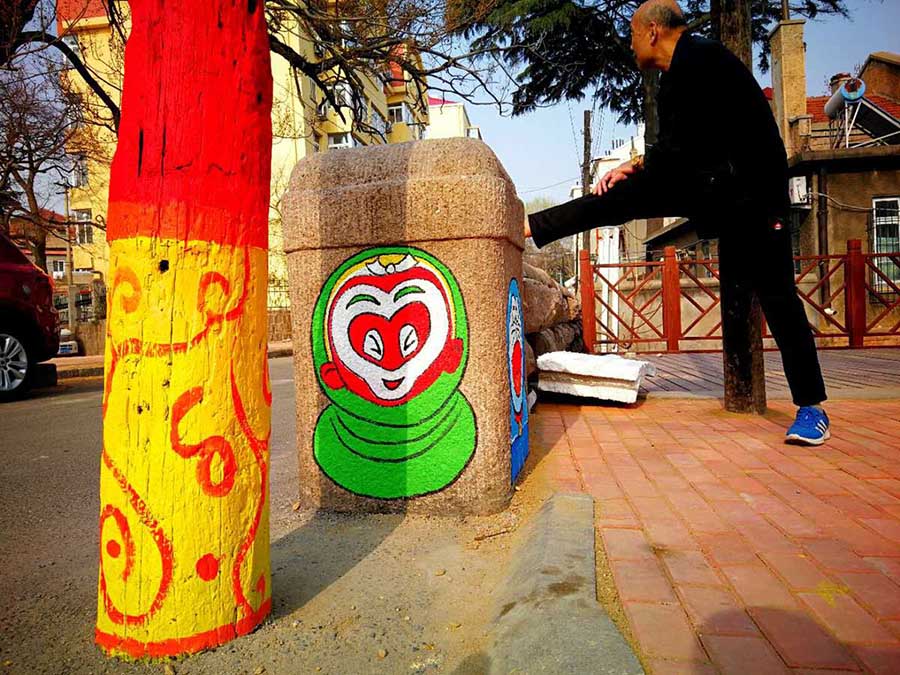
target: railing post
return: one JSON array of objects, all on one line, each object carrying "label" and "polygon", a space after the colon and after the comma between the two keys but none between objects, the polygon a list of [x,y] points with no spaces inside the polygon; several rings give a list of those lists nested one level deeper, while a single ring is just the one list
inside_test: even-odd
[{"label": "railing post", "polygon": [[596,321],[594,275],[588,250],[581,249],[579,257],[579,268],[582,316],[583,340],[587,353],[593,354],[596,340]]},{"label": "railing post", "polygon": [[667,352],[678,352],[682,328],[681,323],[681,307],[680,274],[675,246],[667,246],[664,250],[664,261],[662,279],[663,323]]},{"label": "railing post", "polygon": [[847,241],[846,283],[845,308],[850,347],[863,348],[866,323],[865,281],[865,263],[862,252],[861,240],[852,239]]}]

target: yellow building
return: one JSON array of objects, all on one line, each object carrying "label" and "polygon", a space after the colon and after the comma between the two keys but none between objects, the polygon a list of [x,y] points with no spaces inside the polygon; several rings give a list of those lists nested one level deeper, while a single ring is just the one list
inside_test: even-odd
[{"label": "yellow building", "polygon": [[[288,185],[291,171],[298,161],[312,153],[388,142],[397,143],[422,138],[429,119],[427,106],[418,98],[414,84],[398,65],[391,66],[388,85],[371,77],[363,76],[367,124],[382,133],[364,133],[358,130],[348,109],[343,109],[343,118],[328,103],[311,78],[296,75],[286,60],[273,53],[272,66],[274,90],[273,113],[272,181],[269,276],[274,288],[286,284],[287,275],[282,243],[280,219],[280,200]],[[117,139],[111,129],[96,129],[84,161],[77,161],[68,196],[70,216],[85,223],[78,228],[78,244],[74,250],[74,269],[95,269],[106,277],[109,255],[102,227],[107,209],[109,166]],[[79,52],[87,65],[115,101],[119,101],[123,59],[118,40],[110,26],[103,4],[98,0],[58,0],[59,31],[68,45]],[[281,37],[285,43],[312,62],[319,56],[312,41],[288,30]],[[81,94],[88,109],[102,110],[99,100],[76,74],[72,71],[71,88]],[[270,306],[287,306],[287,293],[270,292]],[[337,86],[336,97],[350,97]]]}]

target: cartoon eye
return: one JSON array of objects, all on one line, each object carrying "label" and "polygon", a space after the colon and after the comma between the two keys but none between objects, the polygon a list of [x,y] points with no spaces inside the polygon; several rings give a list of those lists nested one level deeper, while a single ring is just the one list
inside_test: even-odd
[{"label": "cartoon eye", "polygon": [[418,336],[415,329],[412,325],[407,324],[402,327],[399,334],[400,346],[400,350],[403,357],[407,357],[417,349],[419,343]]},{"label": "cartoon eye", "polygon": [[365,354],[377,360],[382,360],[384,353],[384,347],[382,338],[378,332],[374,330],[370,330],[365,336],[363,346],[363,350]]}]

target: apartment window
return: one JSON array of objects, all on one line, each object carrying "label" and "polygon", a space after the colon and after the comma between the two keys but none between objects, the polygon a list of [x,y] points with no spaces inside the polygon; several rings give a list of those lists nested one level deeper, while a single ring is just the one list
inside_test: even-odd
[{"label": "apartment window", "polygon": [[405,122],[404,115],[404,109],[405,107],[403,103],[396,103],[394,104],[389,104],[388,109],[388,120],[391,124],[395,124]]},{"label": "apartment window", "polygon": [[334,133],[328,134],[328,145],[329,149],[351,148],[356,146],[356,142],[352,135],[348,132],[341,133]]},{"label": "apartment window", "polygon": [[313,133],[311,137],[311,143],[313,148],[316,153],[320,152],[320,137],[318,133]]},{"label": "apartment window", "polygon": [[82,155],[72,155],[72,165],[70,177],[70,185],[75,188],[84,187],[88,185],[88,171],[86,158]]},{"label": "apartment window", "polygon": [[51,274],[54,279],[60,279],[64,278],[65,274],[65,260],[51,260]]},{"label": "apartment window", "polygon": [[377,109],[373,107],[370,111],[370,125],[385,137],[389,131],[389,126],[388,122]]},{"label": "apartment window", "polygon": [[[900,249],[900,197],[873,199],[873,225],[872,229],[873,249],[875,254],[882,254],[897,253]],[[886,257],[876,257],[875,261],[880,272],[895,285],[900,283],[900,268],[893,259]],[[874,283],[875,290],[882,293],[895,292],[883,277],[875,274]]]},{"label": "apartment window", "polygon": [[92,213],[90,209],[76,209],[71,212],[73,220],[77,221],[76,236],[76,240],[78,244],[93,244]]}]

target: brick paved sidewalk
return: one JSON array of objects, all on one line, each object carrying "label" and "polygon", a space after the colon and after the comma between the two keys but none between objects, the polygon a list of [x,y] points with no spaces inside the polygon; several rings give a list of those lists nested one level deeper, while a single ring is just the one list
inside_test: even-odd
[{"label": "brick paved sidewalk", "polygon": [[533,453],[551,473],[558,491],[586,491],[596,498],[597,526],[627,620],[648,668],[654,674],[710,673],[767,675],[775,673],[851,672],[900,673],[900,401],[847,401],[828,404],[835,437],[821,449],[783,445],[782,438],[794,410],[788,403],[775,403],[766,417],[729,415],[716,400],[650,399],[633,407],[613,407],[540,404],[533,418]]}]

